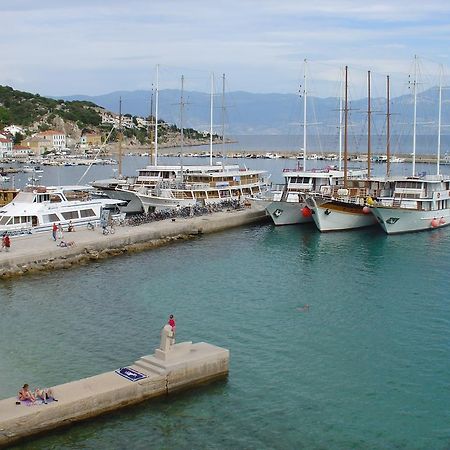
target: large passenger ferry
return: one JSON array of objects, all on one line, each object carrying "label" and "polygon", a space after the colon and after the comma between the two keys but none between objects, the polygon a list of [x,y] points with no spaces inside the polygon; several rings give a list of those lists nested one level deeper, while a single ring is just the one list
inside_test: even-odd
[{"label": "large passenger ferry", "polygon": [[104,210],[116,212],[120,200],[92,198],[90,194],[93,187],[85,186],[65,186],[57,187],[29,186],[19,192],[12,202],[0,208],[0,233],[8,232],[10,234],[24,234],[50,230],[54,223],[64,226],[72,222],[73,227],[78,227],[99,221]]},{"label": "large passenger ferry", "polygon": [[155,210],[205,204],[216,203],[226,200],[242,200],[255,197],[268,190],[268,179],[266,171],[243,168],[238,165],[220,165],[213,166],[194,166],[182,167],[179,180],[160,181],[153,187],[137,189],[136,194],[141,201],[146,212],[151,208]]}]

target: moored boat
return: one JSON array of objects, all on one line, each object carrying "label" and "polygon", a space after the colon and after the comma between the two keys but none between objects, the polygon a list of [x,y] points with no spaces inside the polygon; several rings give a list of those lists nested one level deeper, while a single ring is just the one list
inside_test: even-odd
[{"label": "moored boat", "polygon": [[70,221],[75,228],[100,221],[103,211],[107,210],[114,214],[117,210],[117,205],[122,202],[116,200],[93,198],[89,195],[93,188],[86,186],[64,186],[58,187],[28,186],[17,194],[13,201],[0,208],[0,233],[7,232],[11,234],[26,234],[51,230],[53,224],[69,225]]},{"label": "moored boat", "polygon": [[[335,187],[342,184],[344,175],[343,171],[325,168],[327,169],[305,171],[298,169],[292,170],[286,169],[283,173],[285,180],[284,189],[274,192],[273,201],[266,206],[266,210],[272,219],[275,225],[280,225],[301,224],[313,221],[311,210],[306,200],[308,195],[312,193],[323,194],[330,194]],[[351,171],[352,176],[359,177],[366,175],[367,171],[356,169]]]},{"label": "moored boat", "polygon": [[225,200],[243,200],[259,196],[268,189],[267,171],[255,170],[239,167],[239,165],[217,165],[215,166],[199,166],[183,167],[180,180],[174,181],[162,181],[150,188],[142,188],[136,191],[136,195],[139,197],[146,212],[150,209],[166,209],[203,204],[219,203]]},{"label": "moored boat", "polygon": [[0,207],[5,205],[11,202],[15,197],[18,193],[19,191],[18,189],[8,188],[0,188]]},{"label": "moored boat", "polygon": [[441,175],[431,175],[422,177],[404,177],[395,181],[391,194],[378,197],[376,202],[369,207],[384,231],[388,234],[392,234],[426,230],[443,227],[450,224],[450,179]]}]

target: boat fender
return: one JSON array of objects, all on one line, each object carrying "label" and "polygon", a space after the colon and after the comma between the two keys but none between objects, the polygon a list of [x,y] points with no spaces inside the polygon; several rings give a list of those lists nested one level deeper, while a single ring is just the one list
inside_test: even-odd
[{"label": "boat fender", "polygon": [[437,218],[433,218],[431,222],[431,227],[434,228],[438,227],[439,225],[439,220]]},{"label": "boat fender", "polygon": [[439,221],[439,222],[440,225],[444,225],[446,222],[444,218],[445,217],[441,217]]}]

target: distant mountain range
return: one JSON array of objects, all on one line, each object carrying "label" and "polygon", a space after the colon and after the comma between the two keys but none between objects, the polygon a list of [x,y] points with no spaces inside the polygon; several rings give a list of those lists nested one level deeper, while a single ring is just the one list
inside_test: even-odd
[{"label": "distant mountain range", "polygon": [[[234,91],[225,94],[225,101],[223,106],[221,96],[214,96],[214,132],[222,134],[222,124],[225,124],[225,135],[269,135],[302,134],[303,111],[302,100],[297,94],[262,94]],[[77,95],[53,97],[71,101],[80,100],[89,101],[117,113],[119,109],[119,99],[122,98],[122,112],[144,117],[148,116],[150,112],[152,95],[150,91],[119,91],[97,96]],[[339,119],[339,98],[321,98],[312,96],[307,98],[307,115],[308,133],[337,134]],[[189,91],[184,93],[184,126],[200,130],[209,130],[210,116],[210,94],[201,92]],[[432,88],[417,95],[417,134],[437,134],[438,100],[438,88]],[[412,133],[413,111],[413,102],[412,95],[405,95],[391,99],[391,133],[399,135],[408,135]],[[159,95],[159,117],[169,123],[180,125],[180,90],[160,90]],[[349,102],[349,133],[364,134],[367,128],[367,98]],[[384,134],[386,118],[386,100],[382,98],[371,98],[372,134]],[[445,100],[442,106],[442,124],[450,124],[450,100]],[[442,132],[448,134],[450,129],[443,126]]]}]

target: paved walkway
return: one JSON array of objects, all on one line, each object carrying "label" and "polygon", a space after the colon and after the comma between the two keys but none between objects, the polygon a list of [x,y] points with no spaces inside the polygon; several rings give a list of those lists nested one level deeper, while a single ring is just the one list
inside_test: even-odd
[{"label": "paved walkway", "polygon": [[[19,266],[33,264],[35,269],[48,267],[48,263],[55,260],[65,260],[92,252],[98,252],[115,249],[122,249],[128,246],[143,245],[180,236],[186,236],[214,232],[263,220],[265,216],[264,210],[257,205],[243,210],[235,210],[219,212],[198,217],[169,219],[137,226],[115,227],[115,234],[102,235],[102,228],[96,228],[92,231],[86,228],[78,229],[74,232],[64,232],[63,241],[73,241],[74,245],[70,247],[61,247],[57,245],[60,241],[55,242],[52,238],[51,232],[39,233],[27,236],[11,237],[11,247],[9,252],[4,251],[0,252],[0,277],[12,272]],[[21,269],[16,271],[21,274]]]}]

